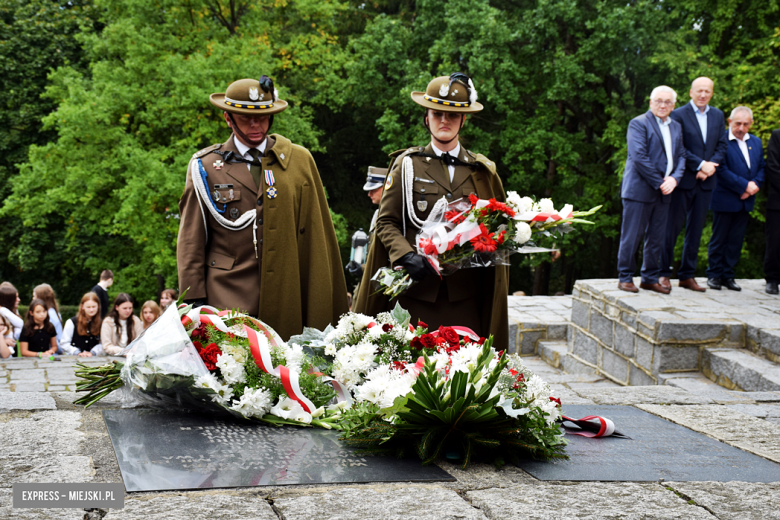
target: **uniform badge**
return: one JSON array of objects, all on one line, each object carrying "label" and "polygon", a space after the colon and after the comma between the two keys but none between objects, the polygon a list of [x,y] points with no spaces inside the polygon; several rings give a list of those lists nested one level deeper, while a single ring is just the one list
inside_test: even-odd
[{"label": "uniform badge", "polygon": [[417,202],[417,207],[420,212],[422,212],[426,211],[428,203],[428,202],[424,200],[420,200],[418,201]]},{"label": "uniform badge", "polygon": [[285,155],[286,154],[282,153],[281,152],[280,157],[283,161],[285,159]]},{"label": "uniform badge", "polygon": [[213,197],[215,202],[219,202],[221,198],[221,196],[220,192],[215,190],[213,193]]},{"label": "uniform badge", "polygon": [[223,161],[221,160],[216,160],[213,164],[213,165],[216,170],[218,170],[222,169],[223,165]]},{"label": "uniform badge", "polygon": [[393,183],[393,178],[390,174],[387,178],[384,189],[390,189]]},{"label": "uniform badge", "polygon": [[250,100],[255,101],[257,101],[259,98],[258,88],[253,87],[249,87],[249,96]]},{"label": "uniform badge", "polygon": [[238,208],[234,208],[231,208],[229,213],[231,218],[235,220],[236,219],[239,217],[239,212]]},{"label": "uniform badge", "polygon": [[267,188],[266,192],[269,199],[273,199],[277,197],[277,189],[273,186],[271,186]]}]

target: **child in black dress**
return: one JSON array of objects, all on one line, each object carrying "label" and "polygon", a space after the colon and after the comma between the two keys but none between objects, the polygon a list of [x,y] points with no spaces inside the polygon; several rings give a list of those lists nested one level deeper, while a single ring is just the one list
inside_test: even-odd
[{"label": "child in black dress", "polygon": [[47,308],[45,302],[39,299],[34,299],[30,304],[23,329],[19,339],[20,352],[22,356],[43,358],[57,353],[57,340],[55,327],[50,322]]}]

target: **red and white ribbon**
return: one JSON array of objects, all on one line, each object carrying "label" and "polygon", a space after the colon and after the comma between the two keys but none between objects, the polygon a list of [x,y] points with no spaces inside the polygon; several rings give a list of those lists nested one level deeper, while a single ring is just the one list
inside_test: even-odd
[{"label": "red and white ribbon", "polygon": [[[565,421],[571,422],[580,427],[584,428],[580,431],[576,431],[566,430],[567,434],[577,435],[592,438],[610,436],[615,432],[615,426],[612,420],[603,417],[590,415],[579,419],[574,419],[564,416],[561,417]],[[598,431],[591,431],[584,429],[588,428],[595,429],[596,425],[600,425]],[[587,422],[591,424],[582,424]]]},{"label": "red and white ribbon", "polygon": [[[210,325],[225,333],[230,332],[224,320],[239,318],[247,318],[258,330],[244,324],[244,330],[248,339],[252,356],[255,363],[263,372],[276,376],[280,379],[288,396],[299,403],[306,412],[312,413],[316,408],[301,390],[299,383],[299,374],[282,365],[274,367],[269,347],[282,345],[284,343],[275,331],[258,320],[247,315],[230,311],[222,311],[210,306],[203,306],[198,308],[194,308],[180,319],[185,326],[194,323],[201,325]],[[324,378],[324,382],[330,382],[336,391],[339,401],[351,401],[351,397],[342,384],[331,378]]]}]

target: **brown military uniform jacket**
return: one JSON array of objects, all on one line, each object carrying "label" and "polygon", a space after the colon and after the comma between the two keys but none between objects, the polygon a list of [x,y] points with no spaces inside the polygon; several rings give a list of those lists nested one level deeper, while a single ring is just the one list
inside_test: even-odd
[{"label": "brown military uniform jacket", "polygon": [[[461,147],[459,159],[468,165],[457,165],[451,182],[447,166],[439,159],[424,157],[415,154],[435,155],[430,143],[426,148],[411,148],[396,157],[390,167],[380,205],[379,214],[366,267],[353,310],[371,315],[391,309],[395,302],[380,294],[375,294],[370,279],[379,268],[394,264],[408,252],[416,252],[415,241],[419,230],[404,216],[401,171],[404,156],[411,154],[414,173],[412,192],[414,214],[424,222],[437,200],[444,197],[449,203],[473,193],[484,199],[494,198],[504,202],[505,196],[501,181],[495,170],[495,164],[483,156],[474,154]],[[441,278],[434,275],[427,276],[398,298],[398,302],[412,313],[413,320],[421,319],[433,328],[443,325],[467,325],[483,336],[494,335],[496,349],[506,349],[508,342],[507,296],[508,292],[508,267],[462,269],[449,276]],[[402,234],[404,217],[406,221],[406,235]]]},{"label": "brown military uniform jacket", "polygon": [[[226,163],[214,150],[239,154],[232,135],[227,142],[204,149],[194,155],[187,173],[186,185],[179,206],[181,219],[177,244],[177,256],[180,290],[188,289],[186,299],[201,299],[218,308],[238,310],[257,317],[272,327],[285,339],[302,332],[304,326],[323,329],[330,323],[334,324],[347,309],[346,286],[336,237],[318,170],[308,150],[276,134],[269,136],[261,170],[271,170],[275,179],[276,198],[268,198],[265,177],[258,189],[246,163]],[[252,225],[240,230],[227,229],[218,222],[205,205],[215,203],[224,218],[234,221],[247,212],[257,208],[256,253]],[[200,158],[205,169],[211,200],[205,201],[198,196],[192,177],[193,165]]]}]

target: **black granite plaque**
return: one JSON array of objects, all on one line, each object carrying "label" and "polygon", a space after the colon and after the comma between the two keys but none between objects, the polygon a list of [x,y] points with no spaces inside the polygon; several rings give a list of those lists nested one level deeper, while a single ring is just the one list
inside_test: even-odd
[{"label": "black granite plaque", "polygon": [[569,443],[565,450],[570,460],[550,462],[526,460],[517,465],[540,480],[589,481],[656,481],[662,478],[668,481],[723,481],[780,482],[780,465],[726,444],[630,406],[564,405],[564,414],[573,418],[595,415],[606,417],[614,421],[616,429],[632,439],[623,439],[611,437],[589,438],[573,435],[565,435]]},{"label": "black granite plaque", "polygon": [[419,481],[455,481],[453,477],[437,466],[423,466],[418,459],[403,459],[359,455],[338,440],[339,432],[312,428],[276,427],[236,420],[229,416],[214,416],[154,410],[104,410],[103,414],[127,491],[151,491],[323,483]]}]

